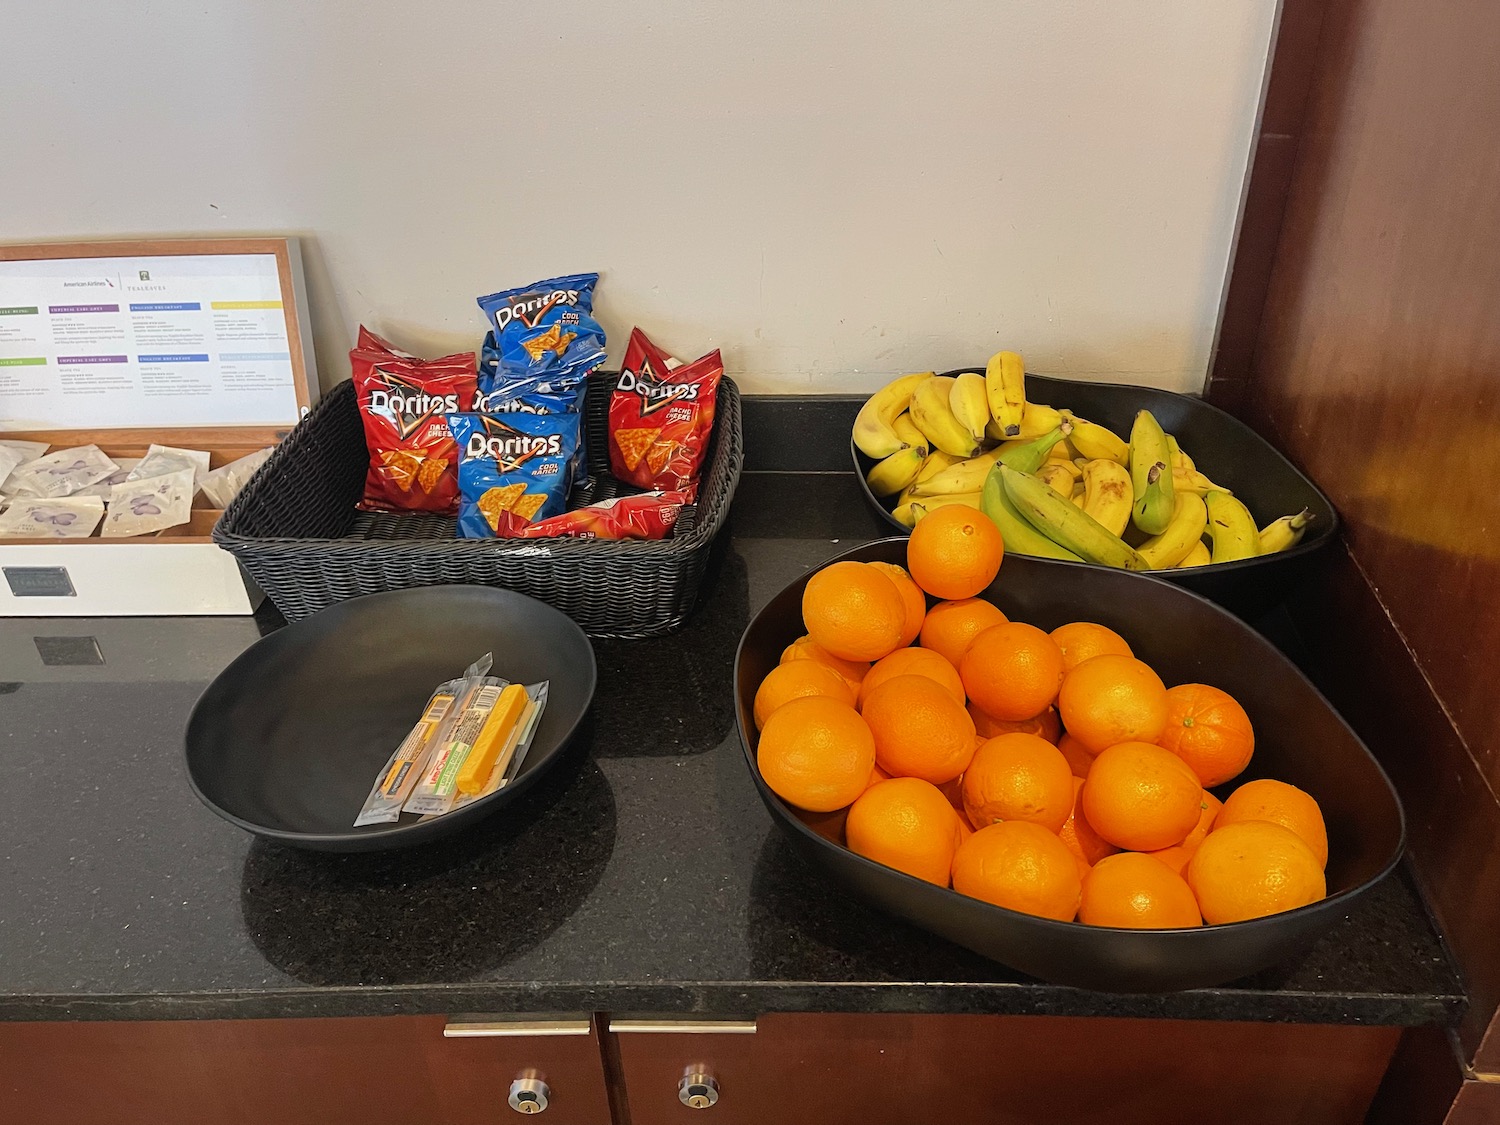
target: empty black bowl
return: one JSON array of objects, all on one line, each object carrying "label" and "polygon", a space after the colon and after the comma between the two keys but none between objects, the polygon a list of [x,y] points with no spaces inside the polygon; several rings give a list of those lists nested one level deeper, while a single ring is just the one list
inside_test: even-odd
[{"label": "empty black bowl", "polygon": [[[589,707],[597,681],[595,659],[588,639],[568,616],[530,597],[506,589],[451,585],[393,591],[344,601],[261,639],[222,671],[195,704],[186,732],[186,761],[191,787],[210,809],[247,831],[299,847],[333,851],[378,850],[426,842],[449,833],[519,799],[564,750]],[[487,652],[493,653],[493,675],[526,684],[550,680],[548,704],[518,776],[509,785],[446,815],[426,821],[405,813],[397,823],[352,827],[381,767],[421,714],[432,691]]]},{"label": "empty black bowl", "polygon": [[[1399,800],[1383,770],[1328,702],[1274,646],[1229,613],[1193,593],[1153,577],[1076,563],[1007,556],[995,583],[982,595],[1012,618],[1048,629],[1083,618],[1119,631],[1169,685],[1198,681],[1225,689],[1244,705],[1256,729],[1256,751],[1248,771],[1215,792],[1221,797],[1244,781],[1270,776],[1303,788],[1320,802],[1329,834],[1328,897],[1307,907],[1247,922],[1180,930],[1125,930],[1053,921],[997,907],[866,860],[813,830],[766,786],[755,765],[756,734],[751,711],[755,690],[787,644],[803,633],[800,601],[808,575],[789,584],[758,613],[743,634],[736,660],[736,704],[741,743],[760,795],[775,820],[802,852],[850,891],[897,916],[1020,971],[1060,984],[1114,992],[1156,992],[1222,984],[1297,956],[1395,868],[1404,847],[1404,819]],[[905,562],[905,539],[893,538],[866,544],[830,560]]]},{"label": "empty black bowl", "polygon": [[[1194,591],[1251,620],[1275,606],[1299,578],[1313,554],[1334,541],[1339,521],[1331,502],[1273,446],[1238,419],[1196,397],[1141,386],[1068,380],[1027,374],[1028,397],[1039,403],[1067,409],[1128,439],[1136,412],[1148,408],[1209,478],[1231,490],[1247,506],[1261,527],[1280,517],[1308,509],[1314,517],[1300,544],[1283,552],[1240,561],[1159,572],[1159,576]],[[871,493],[864,479],[874,463],[850,443],[855,469],[866,499],[899,534],[909,533],[891,514],[894,498],[881,501]],[[967,371],[984,372],[982,367],[945,372],[952,376]]]}]

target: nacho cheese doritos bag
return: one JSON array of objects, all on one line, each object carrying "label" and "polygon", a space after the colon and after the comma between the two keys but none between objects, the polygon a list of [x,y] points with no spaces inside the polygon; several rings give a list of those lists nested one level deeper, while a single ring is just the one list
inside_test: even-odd
[{"label": "nacho cheese doritos bag", "polygon": [[620,480],[651,490],[694,492],[712,431],[717,389],[724,370],[718,349],[687,365],[670,367],[671,358],[654,345],[638,327],[632,333],[609,409],[609,455],[611,472]]},{"label": "nacho cheese doritos bag", "polygon": [[356,347],[350,353],[352,375],[370,458],[360,508],[367,510],[453,513],[458,505],[458,451],[448,425],[447,414],[471,410],[476,390],[475,354],[462,353],[425,361],[393,348],[388,342],[361,326]]}]

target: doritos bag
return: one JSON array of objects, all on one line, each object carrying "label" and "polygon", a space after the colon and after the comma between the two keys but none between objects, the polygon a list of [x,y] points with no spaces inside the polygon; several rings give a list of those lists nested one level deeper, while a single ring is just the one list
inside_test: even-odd
[{"label": "doritos bag", "polygon": [[468,538],[512,537],[521,526],[565,512],[571,482],[573,458],[579,441],[581,416],[577,413],[548,415],[520,413],[497,415],[466,413],[450,415],[448,420],[459,449],[459,480],[461,495],[458,524],[459,535]]},{"label": "doritos bag", "polygon": [[592,314],[593,289],[598,280],[598,273],[585,273],[541,281],[528,286],[501,291],[475,299],[496,333],[503,333],[511,323],[535,327],[546,310],[558,305],[571,306],[586,314]]},{"label": "doritos bag", "polygon": [[722,360],[717,350],[687,365],[669,368],[669,358],[637,327],[632,333],[609,409],[610,469],[618,479],[650,490],[694,492],[712,429],[717,388],[723,374]]},{"label": "doritos bag", "polygon": [[359,507],[366,510],[452,513],[458,501],[458,452],[446,419],[447,414],[471,409],[477,388],[473,353],[461,353],[434,360],[422,360],[393,348],[388,342],[361,326],[356,348],[350,352],[352,374],[369,454],[365,488]]},{"label": "doritos bag", "polygon": [[655,540],[665,538],[672,530],[685,504],[692,501],[686,492],[662,493],[653,492],[610,499],[521,527],[513,535],[517,538],[542,538],[569,537],[611,540],[628,539]]},{"label": "doritos bag", "polygon": [[479,362],[478,390],[474,410],[480,413],[576,413],[582,410],[587,378],[605,359],[602,349],[585,357],[585,362],[543,375],[516,375],[500,370],[499,349],[492,330],[484,339]]}]

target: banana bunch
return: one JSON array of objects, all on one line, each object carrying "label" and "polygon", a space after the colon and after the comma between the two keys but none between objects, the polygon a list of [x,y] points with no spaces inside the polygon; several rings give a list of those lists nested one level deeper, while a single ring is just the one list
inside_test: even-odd
[{"label": "banana bunch", "polygon": [[1137,570],[1161,570],[1229,562],[1285,550],[1300,542],[1313,516],[1306,510],[1258,527],[1249,510],[1229,490],[1208,478],[1148,409],[1137,412],[1127,441],[1105,426],[1026,399],[1024,364],[1018,353],[1003,351],[992,357],[984,371],[942,377],[930,372],[900,376],[865,401],[854,423],[854,445],[875,463],[865,478],[875,496],[892,499],[894,518],[909,527],[936,508],[960,503],[983,511],[1000,527],[1007,551]]}]

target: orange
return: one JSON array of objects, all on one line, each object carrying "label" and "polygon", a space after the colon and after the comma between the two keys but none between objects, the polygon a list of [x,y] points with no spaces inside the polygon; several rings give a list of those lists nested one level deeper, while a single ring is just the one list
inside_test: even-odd
[{"label": "orange", "polygon": [[940,602],[928,610],[920,632],[920,645],[943,656],[956,667],[965,651],[978,633],[992,625],[1005,623],[1009,618],[990,602],[977,597],[951,601]]},{"label": "orange", "polygon": [[1023,821],[1011,821],[980,828],[960,846],[953,860],[952,874],[953,888],[961,893],[1008,909],[1063,921],[1071,921],[1076,913],[1081,891],[1081,876],[1074,856],[1057,836],[1039,825]]},{"label": "orange", "polygon": [[1051,631],[1050,635],[1063,653],[1065,670],[1069,670],[1094,656],[1110,654],[1129,656],[1134,655],[1129,645],[1122,636],[1107,627],[1091,622],[1078,621],[1065,624]]},{"label": "orange", "polygon": [[1081,745],[1070,733],[1063,733],[1057,744],[1059,749],[1063,754],[1075,776],[1079,778],[1086,778],[1095,756]]},{"label": "orange", "polygon": [[979,634],[964,654],[959,666],[962,681],[970,701],[987,714],[1002,721],[1020,721],[1039,715],[1054,702],[1063,679],[1063,664],[1061,651],[1048,635],[1034,626],[1018,622],[1008,622],[990,627]]},{"label": "orange", "polygon": [[1155,742],[1166,727],[1168,709],[1166,687],[1149,665],[1130,656],[1108,654],[1095,657],[1077,666],[1066,674],[1057,700],[1064,728],[1086,749],[1095,755],[1110,746],[1129,741]]},{"label": "orange", "polygon": [[1186,876],[1201,909],[1204,920],[1212,924],[1224,924],[1279,913],[1321,900],[1327,894],[1321,863],[1308,845],[1291,830],[1268,821],[1245,821],[1214,829],[1195,852],[1188,864]]},{"label": "orange", "polygon": [[1201,794],[1199,821],[1180,845],[1190,850],[1197,848],[1211,831],[1224,803],[1211,793],[1205,790]]},{"label": "orange", "polygon": [[1176,756],[1156,746],[1140,742],[1127,742],[1106,749],[1096,757],[1081,792],[1085,817],[1102,838],[1124,850],[1153,851],[1180,844],[1199,822],[1203,794],[1195,776]]},{"label": "orange", "polygon": [[1089,925],[1138,929],[1163,929],[1197,927],[1203,923],[1193,892],[1183,878],[1150,856],[1128,852],[1106,857],[1097,862],[1083,881],[1078,920]]},{"label": "orange", "polygon": [[831,654],[846,660],[876,661],[898,647],[907,612],[901,593],[887,575],[867,563],[845,561],[832,564],[813,574],[805,586],[802,601],[803,622],[811,639]]},{"label": "orange", "polygon": [[947,689],[928,677],[908,674],[893,677],[870,692],[864,703],[863,716],[873,734],[879,766],[894,777],[916,777],[940,786],[963,773],[975,751],[975,733],[972,720]]},{"label": "orange", "polygon": [[890,775],[883,770],[877,765],[873,765],[866,787],[867,789],[882,781],[890,780]]},{"label": "orange", "polygon": [[994,738],[980,746],[964,773],[962,793],[965,812],[972,825],[982,827],[995,822],[1019,820],[1038,824],[1056,833],[1069,818],[1074,798],[1074,781],[1065,759],[1055,746],[1034,735],[1014,732]]},{"label": "orange", "polygon": [[1167,690],[1168,714],[1166,728],[1157,742],[1179,756],[1195,771],[1205,788],[1219,785],[1239,775],[1250,762],[1254,747],[1253,727],[1243,707],[1229,694],[1212,686],[1200,684],[1183,684]]},{"label": "orange", "polygon": [[1144,854],[1164,864],[1172,871],[1185,879],[1187,864],[1197,849],[1179,845],[1171,847],[1139,854]]},{"label": "orange", "polygon": [[815,661],[831,668],[845,678],[856,690],[869,670],[870,663],[861,661],[851,661],[836,657],[812,641],[810,637],[804,636],[797,639],[783,651],[780,662],[784,664],[795,660],[804,659]]},{"label": "orange", "polygon": [[905,569],[895,564],[879,561],[868,564],[886,575],[897,588],[902,597],[905,614],[899,645],[904,648],[915,641],[922,627],[927,610],[925,595]]},{"label": "orange", "polygon": [[[939,790],[960,814],[964,816],[964,809],[962,795],[962,787],[963,777],[961,773],[958,777],[937,786]],[[976,750],[985,740],[976,738]]]},{"label": "orange", "polygon": [[966,702],[958,669],[937,653],[921,648],[900,648],[875,663],[861,685],[859,692],[859,706],[863,706],[870,693],[881,684],[899,675],[920,675],[935,681],[945,688],[961,706]]},{"label": "orange", "polygon": [[1079,796],[1083,786],[1082,779],[1075,777],[1073,781],[1074,787],[1074,797],[1068,818],[1058,832],[1059,837],[1074,855],[1086,865],[1092,865],[1105,857],[1115,853],[1119,850],[1097,835],[1082,812]]},{"label": "orange", "polygon": [[973,597],[989,586],[998,573],[1004,553],[1003,539],[994,523],[982,513],[965,505],[951,505],[929,512],[912,531],[907,548],[907,565],[912,577],[922,589],[940,599],[961,599]]},{"label": "orange", "polygon": [[1327,865],[1328,843],[1325,823],[1318,802],[1303,790],[1281,781],[1264,779],[1245,783],[1232,792],[1225,802],[1214,824],[1215,833],[1229,825],[1247,821],[1266,821],[1286,827],[1304,841],[1316,857],[1321,868]]},{"label": "orange", "polygon": [[1050,707],[1039,714],[1023,720],[1013,721],[996,719],[971,705],[970,712],[975,721],[977,732],[986,739],[1009,733],[1027,733],[1037,735],[1056,745],[1062,733],[1060,720],[1055,708]]},{"label": "orange", "polygon": [[791,699],[809,696],[826,696],[854,706],[856,694],[844,678],[832,669],[812,661],[802,660],[779,665],[770,672],[761,683],[754,698],[753,715],[757,729],[762,728],[770,714]]},{"label": "orange", "polygon": [[819,695],[790,700],[772,712],[760,734],[756,760],[762,779],[782,800],[811,812],[831,812],[851,803],[863,792],[875,762],[875,744],[870,729],[856,711],[846,703]]},{"label": "orange", "polygon": [[848,847],[861,856],[946,888],[961,829],[958,815],[943,795],[930,783],[914,778],[895,778],[871,787],[855,801],[848,814],[845,830]]}]

